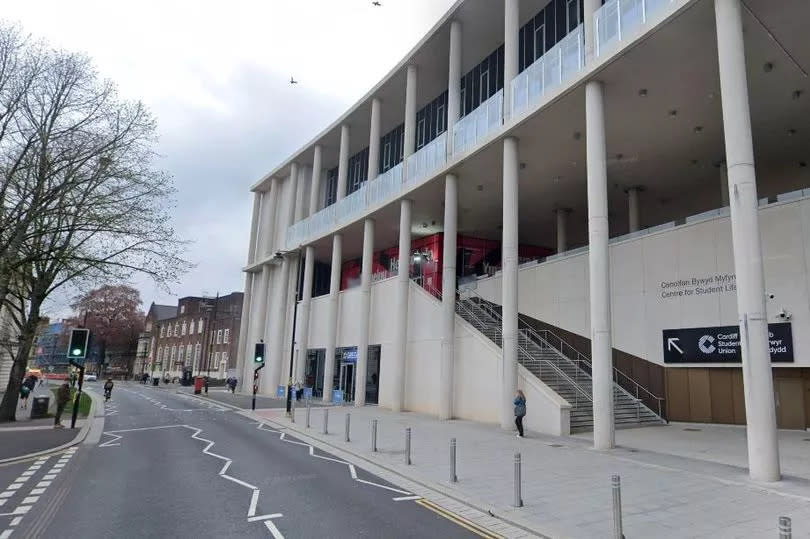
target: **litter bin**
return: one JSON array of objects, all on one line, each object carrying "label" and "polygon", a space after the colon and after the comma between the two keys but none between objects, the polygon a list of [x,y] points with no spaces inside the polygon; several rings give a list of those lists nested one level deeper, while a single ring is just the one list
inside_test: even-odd
[{"label": "litter bin", "polygon": [[39,419],[47,417],[49,402],[49,396],[37,396],[33,398],[31,410],[31,419]]},{"label": "litter bin", "polygon": [[153,380],[153,386],[159,386],[159,379],[158,377],[154,377]]}]

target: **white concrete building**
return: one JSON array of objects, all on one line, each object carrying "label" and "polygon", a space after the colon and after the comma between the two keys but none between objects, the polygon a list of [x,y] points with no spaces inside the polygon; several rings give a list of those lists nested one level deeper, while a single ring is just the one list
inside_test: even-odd
[{"label": "white concrete building", "polygon": [[457,2],[408,55],[362,99],[315,138],[256,183],[239,357],[240,380],[252,379],[254,342],[265,341],[267,366],[259,377],[259,392],[272,395],[291,379],[313,389],[316,397],[495,423],[512,429],[512,397],[519,387],[528,395],[527,427],[554,434],[593,428],[596,449],[612,448],[615,426],[673,420],[746,424],[752,478],[773,481],[780,477],[776,429],[810,427],[810,281],[808,271],[810,216],[810,38],[805,30],[810,4],[796,0],[530,0],[469,0]]}]

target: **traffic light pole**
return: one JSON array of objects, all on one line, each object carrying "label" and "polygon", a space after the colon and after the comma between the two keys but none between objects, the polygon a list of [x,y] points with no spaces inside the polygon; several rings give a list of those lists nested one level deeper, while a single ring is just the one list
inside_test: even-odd
[{"label": "traffic light pole", "polygon": [[[295,338],[298,302],[299,302],[301,274],[303,269],[301,262],[301,249],[299,249],[297,254],[296,281],[294,306],[290,352],[289,375],[287,389],[286,411],[287,417],[292,415],[291,409],[293,385],[293,376],[295,349]],[[299,361],[303,360],[299,356]],[[303,352],[306,356],[306,351]]]},{"label": "traffic light pole", "polygon": [[259,371],[265,367],[265,363],[263,363],[254,370],[254,376],[252,396],[252,407],[251,409],[255,411],[256,397],[258,386]]}]

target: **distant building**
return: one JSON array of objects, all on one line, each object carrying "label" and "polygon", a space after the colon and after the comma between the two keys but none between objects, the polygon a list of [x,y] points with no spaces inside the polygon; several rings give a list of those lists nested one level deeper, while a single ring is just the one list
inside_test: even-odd
[{"label": "distant building", "polygon": [[67,325],[63,322],[49,323],[49,319],[43,319],[44,323],[40,323],[35,338],[33,350],[33,363],[42,370],[52,366],[54,372],[66,372],[68,365],[67,351],[68,343]]},{"label": "distant building", "polygon": [[135,369],[135,373],[147,372],[154,376],[181,377],[185,368],[191,368],[193,375],[208,375],[214,378],[224,379],[235,365],[243,295],[240,291],[214,298],[192,296],[179,299],[177,307],[152,304],[146,322],[146,330],[139,340],[137,365],[142,370]]}]

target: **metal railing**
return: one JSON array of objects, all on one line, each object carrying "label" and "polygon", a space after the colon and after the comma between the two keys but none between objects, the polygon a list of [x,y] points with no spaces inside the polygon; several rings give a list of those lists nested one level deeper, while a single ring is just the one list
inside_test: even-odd
[{"label": "metal railing", "polygon": [[452,153],[456,155],[473,147],[483,138],[492,131],[500,127],[503,123],[503,90],[499,90],[479,106],[457,122],[453,128],[453,144]]},{"label": "metal railing", "polygon": [[557,44],[536,60],[521,73],[511,81],[512,100],[511,111],[513,116],[539,100],[542,95],[560,86],[574,74],[582,70],[585,64],[584,47],[584,26],[581,24]]},{"label": "metal railing", "polygon": [[[536,341],[556,350],[564,358],[571,362],[575,368],[583,372],[592,383],[592,364],[589,358],[550,330],[535,330],[523,316],[518,315],[519,327],[519,332],[523,332],[528,338],[532,338]],[[644,402],[642,395],[646,395],[649,400],[657,409],[657,415],[663,419],[663,403],[665,399],[654,394],[617,368],[613,366],[613,381],[618,388],[628,396],[640,403]],[[479,305],[489,313],[496,322],[502,322],[502,316],[492,305],[489,301],[483,298],[473,289],[465,289],[465,293],[469,293],[479,300]],[[622,385],[621,380],[631,386],[630,391]],[[521,322],[524,327],[520,327]],[[652,407],[647,407],[654,411]]]},{"label": "metal railing", "polygon": [[595,39],[595,57],[599,56],[614,45],[620,42],[638,28],[646,23],[666,5],[671,4],[673,0],[608,0],[594,13]]}]

